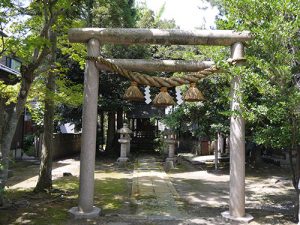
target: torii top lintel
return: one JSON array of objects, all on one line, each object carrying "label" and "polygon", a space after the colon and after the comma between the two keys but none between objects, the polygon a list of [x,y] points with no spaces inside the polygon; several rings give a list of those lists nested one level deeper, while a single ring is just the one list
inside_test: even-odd
[{"label": "torii top lintel", "polygon": [[111,43],[112,44],[151,44],[174,45],[204,45],[225,46],[229,46],[237,42],[243,42],[243,43],[252,39],[251,33],[248,31],[220,30],[197,30],[161,29],[151,29],[129,28],[71,28],[68,33],[69,41],[75,43],[85,43],[94,38],[99,40],[101,44]]}]

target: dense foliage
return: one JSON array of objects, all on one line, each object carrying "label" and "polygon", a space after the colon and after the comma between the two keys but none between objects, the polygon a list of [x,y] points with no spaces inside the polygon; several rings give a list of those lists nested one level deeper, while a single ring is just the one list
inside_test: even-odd
[{"label": "dense foliage", "polygon": [[296,116],[300,101],[300,95],[299,90],[294,81],[295,74],[299,72],[299,43],[300,39],[299,32],[300,18],[299,20],[300,7],[297,1],[266,1],[262,2],[254,1],[218,1],[218,5],[224,9],[223,19],[219,19],[217,23],[219,29],[250,30],[255,39],[248,44],[246,53],[248,61],[248,65],[243,72],[244,76],[244,109],[246,118],[249,123],[249,127],[252,131],[254,142],[274,148],[290,148],[292,141],[292,118]]},{"label": "dense foliage", "polygon": [[[205,136],[213,136],[214,128],[225,131],[228,123],[223,115],[229,115],[228,108],[229,110],[229,82],[232,76],[239,73],[243,75],[243,87],[242,91],[243,101],[243,115],[247,122],[247,139],[255,142],[269,148],[278,149],[289,149],[292,145],[294,118],[298,118],[300,98],[299,90],[295,83],[295,74],[299,73],[299,25],[300,21],[299,17],[300,7],[297,1],[249,1],[245,0],[241,1],[233,0],[225,1],[220,0],[211,2],[219,7],[220,14],[217,20],[217,29],[249,30],[253,35],[254,39],[246,45],[247,66],[240,68],[234,68],[227,65],[223,60],[230,57],[228,49],[212,49],[212,52],[208,54],[205,48],[199,46],[199,50],[218,63],[227,70],[227,74],[207,79],[198,85],[202,88],[207,100],[204,104],[196,107],[187,105],[182,106],[185,110],[179,109],[166,120],[176,120],[180,112],[186,111],[177,119],[192,120],[199,125],[199,118],[204,119],[200,126],[194,127],[194,131],[204,130],[198,134]],[[196,120],[191,119],[193,112],[199,114]]]}]

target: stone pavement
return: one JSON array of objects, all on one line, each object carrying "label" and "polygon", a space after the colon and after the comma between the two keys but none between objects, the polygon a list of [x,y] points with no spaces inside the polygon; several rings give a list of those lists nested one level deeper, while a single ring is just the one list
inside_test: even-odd
[{"label": "stone pavement", "polygon": [[158,217],[172,219],[182,218],[185,217],[185,212],[182,210],[183,204],[180,200],[180,198],[170,179],[163,169],[162,163],[158,161],[155,157],[151,156],[144,156],[138,158],[136,163],[134,167],[132,189],[132,202],[137,205],[137,216],[143,216]]},{"label": "stone pavement", "polygon": [[192,225],[196,224],[207,225],[231,225],[234,223],[224,221],[220,215],[217,216],[201,218],[196,216],[191,216],[186,210],[185,204],[174,187],[169,176],[165,172],[163,168],[163,163],[153,156],[142,156],[137,159],[134,166],[134,170],[132,180],[132,186],[131,201],[137,207],[133,214],[126,215],[122,214],[112,215],[106,215],[102,220],[104,225]]}]

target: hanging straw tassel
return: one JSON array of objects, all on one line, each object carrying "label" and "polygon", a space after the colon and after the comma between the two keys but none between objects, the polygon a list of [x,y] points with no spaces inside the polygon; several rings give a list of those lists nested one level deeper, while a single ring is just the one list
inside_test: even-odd
[{"label": "hanging straw tassel", "polygon": [[184,99],[185,101],[190,102],[194,102],[201,101],[205,100],[203,95],[196,86],[196,83],[191,83],[189,88],[185,94]]},{"label": "hanging straw tassel", "polygon": [[160,93],[156,95],[156,96],[153,101],[153,105],[158,106],[163,106],[161,107],[175,105],[175,103],[173,99],[169,94],[166,87],[162,87],[160,90]]},{"label": "hanging straw tassel", "polygon": [[126,91],[124,94],[123,98],[126,100],[133,101],[144,101],[144,96],[143,94],[140,90],[137,85],[137,82],[133,81],[132,81],[130,86]]}]

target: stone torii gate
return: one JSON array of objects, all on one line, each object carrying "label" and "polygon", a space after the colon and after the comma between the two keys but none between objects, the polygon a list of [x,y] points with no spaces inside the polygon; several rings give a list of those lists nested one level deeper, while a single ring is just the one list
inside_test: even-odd
[{"label": "stone torii gate", "polygon": [[[115,28],[74,28],[69,30],[69,41],[75,43],[87,43],[87,51],[88,57],[98,57],[100,54],[100,44],[150,44],[173,45],[201,45],[224,46],[231,46],[231,61],[237,66],[241,65],[245,62],[244,53],[244,43],[252,39],[251,35],[248,31],[238,32],[230,30],[197,30],[193,31],[173,30],[147,29]],[[103,69],[107,69],[106,66],[96,63],[90,58],[86,63],[86,68],[84,80],[84,97],[82,121],[82,138],[80,162],[80,183],[78,207],[72,207],[69,212],[77,218],[90,218],[99,216],[100,209],[94,206],[94,179],[96,136],[97,106],[99,82],[99,70]],[[249,222],[253,217],[245,213],[245,122],[241,115],[233,114],[230,119],[230,190],[229,211],[222,213],[222,216],[228,219]],[[202,70],[210,67],[215,63],[208,61],[204,62],[190,61],[167,60],[119,59],[112,59],[108,61],[129,70],[136,71],[172,71],[193,72]],[[241,111],[240,106],[241,97],[239,93],[241,82],[241,74],[236,74],[231,83],[231,111]]]}]

